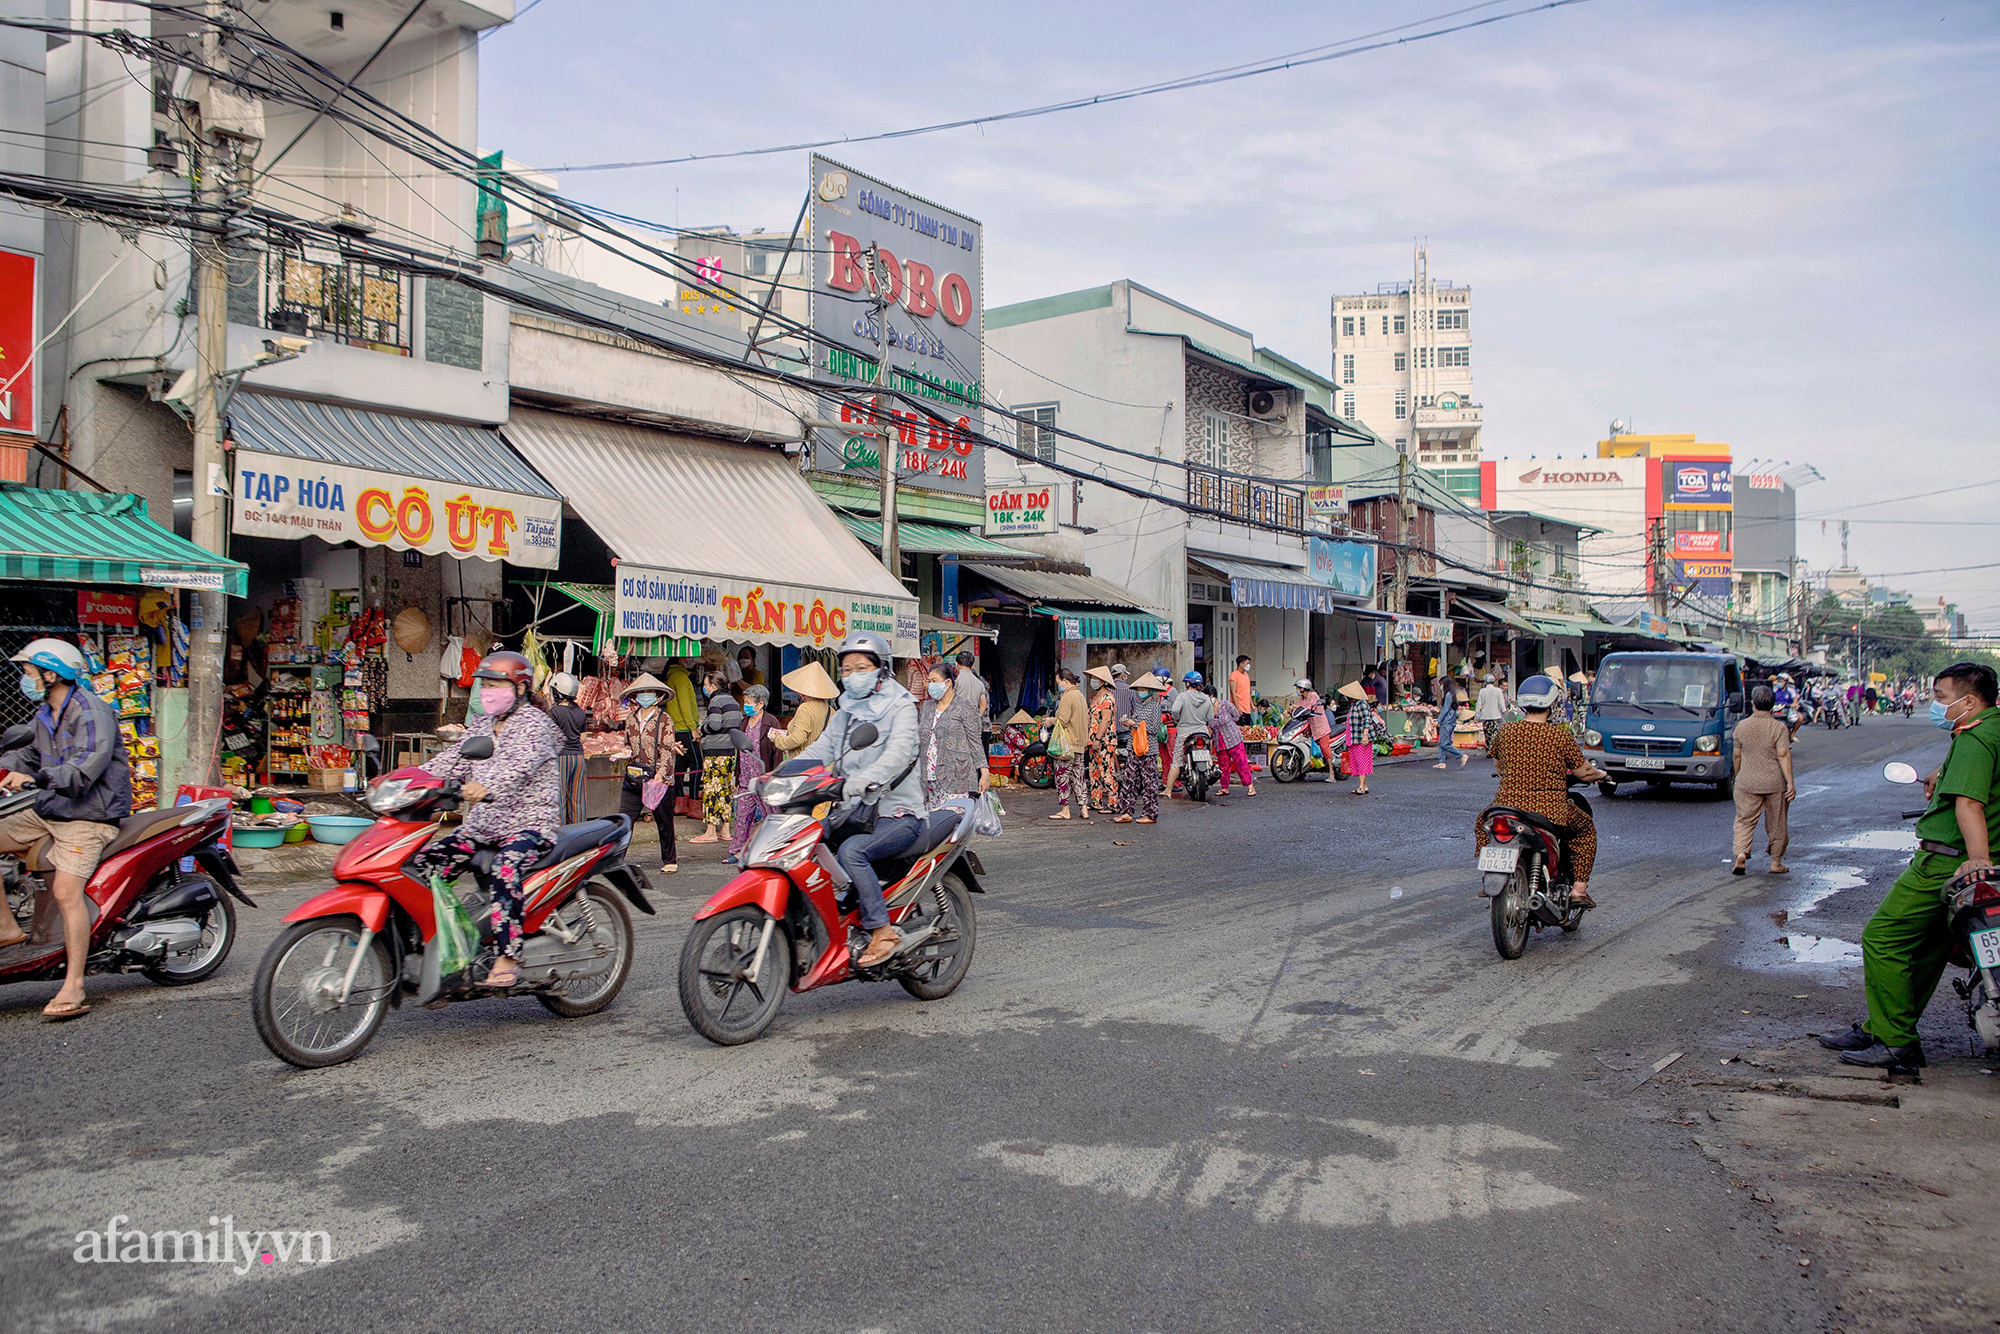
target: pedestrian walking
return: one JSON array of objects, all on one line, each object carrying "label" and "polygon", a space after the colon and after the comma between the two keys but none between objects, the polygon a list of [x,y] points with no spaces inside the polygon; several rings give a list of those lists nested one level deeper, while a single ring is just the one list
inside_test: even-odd
[{"label": "pedestrian walking", "polygon": [[1507,702],[1505,691],[1498,685],[1494,674],[1488,673],[1483,678],[1483,684],[1478,694],[1474,719],[1481,724],[1483,735],[1483,744],[1490,757],[1494,740],[1505,717]]},{"label": "pedestrian walking", "polygon": [[1056,784],[1060,808],[1050,819],[1071,819],[1073,807],[1076,819],[1090,819],[1090,796],[1088,788],[1088,759],[1090,740],[1090,710],[1084,698],[1077,673],[1067,667],[1057,671],[1060,693],[1051,738],[1060,737],[1064,752],[1056,762]]},{"label": "pedestrian walking", "polygon": [[949,798],[980,795],[990,784],[990,772],[982,739],[979,703],[984,697],[973,671],[948,661],[931,667],[926,685],[926,697],[919,702],[919,758],[927,804],[934,810]]},{"label": "pedestrian walking", "polygon": [[1433,767],[1440,769],[1448,769],[1448,758],[1456,754],[1461,770],[1469,760],[1469,753],[1455,746],[1455,734],[1460,718],[1461,709],[1470,712],[1470,705],[1464,682],[1448,675],[1440,679],[1438,718],[1439,746],[1440,759]]},{"label": "pedestrian walking", "polygon": [[1128,693],[1134,696],[1130,712],[1122,715],[1128,725],[1128,739],[1120,791],[1120,814],[1115,822],[1153,823],[1157,820],[1161,790],[1160,746],[1158,733],[1162,722],[1161,693],[1168,683],[1156,675],[1149,673],[1132,683]]},{"label": "pedestrian walking", "polygon": [[1242,730],[1244,716],[1231,698],[1216,698],[1213,725],[1214,748],[1221,777],[1221,795],[1228,796],[1234,776],[1239,775],[1248,795],[1255,796],[1254,779]]},{"label": "pedestrian walking", "polygon": [[833,702],[838,698],[838,688],[823,666],[815,661],[808,661],[782,677],[782,684],[800,696],[800,702],[787,727],[772,734],[772,742],[782,762],[797,755],[823,732],[831,715]]},{"label": "pedestrian walking", "polygon": [[1340,686],[1337,693],[1350,701],[1346,711],[1345,763],[1348,774],[1360,780],[1352,792],[1353,796],[1369,794],[1368,779],[1374,772],[1374,741],[1387,733],[1386,723],[1371,697],[1359,682],[1351,682]]},{"label": "pedestrian walking", "polygon": [[1214,701],[1203,691],[1201,673],[1191,670],[1184,675],[1182,688],[1171,697],[1168,707],[1174,722],[1175,741],[1173,758],[1164,783],[1164,791],[1171,797],[1179,773],[1184,763],[1190,742],[1197,733],[1210,733],[1210,750],[1214,750],[1212,726],[1215,708]]},{"label": "pedestrian walking", "polygon": [[1091,680],[1093,693],[1090,703],[1087,765],[1089,806],[1115,816],[1121,812],[1119,797],[1120,756],[1117,695],[1112,672],[1101,665],[1084,673]]},{"label": "pedestrian walking", "polygon": [[1791,729],[1776,715],[1777,693],[1766,684],[1752,690],[1753,713],[1737,725],[1733,734],[1734,799],[1735,809],[1732,874],[1743,876],[1760,816],[1764,820],[1771,875],[1789,874],[1782,860],[1788,845],[1788,808],[1795,795]]},{"label": "pedestrian walking", "polygon": [[585,819],[585,757],[582,741],[583,734],[595,726],[590,712],[577,704],[577,697],[582,685],[575,676],[567,672],[557,672],[549,678],[550,705],[547,712],[561,735],[561,747],[558,752],[560,784],[561,820],[563,824],[579,823]]},{"label": "pedestrian walking", "polygon": [[695,845],[722,842],[721,828],[733,822],[737,755],[743,748],[742,728],[745,720],[742,709],[728,689],[722,672],[711,669],[704,682],[709,696],[700,727],[699,745],[702,756],[701,802],[705,832],[689,841]]},{"label": "pedestrian walking", "polygon": [[779,756],[772,739],[776,728],[768,709],[770,691],[762,683],[741,686],[745,722],[741,732],[744,743],[736,757],[735,789],[732,833],[727,864],[737,864],[746,850],[756,823],[765,817],[766,809],[754,788],[755,781],[777,766]]},{"label": "pedestrian walking", "polygon": [[643,674],[623,690],[623,702],[628,706],[623,725],[626,752],[620,789],[620,812],[633,820],[650,814],[658,830],[663,874],[677,873],[674,796],[676,757],[686,752],[677,739],[669,705],[674,691],[650,674]]}]

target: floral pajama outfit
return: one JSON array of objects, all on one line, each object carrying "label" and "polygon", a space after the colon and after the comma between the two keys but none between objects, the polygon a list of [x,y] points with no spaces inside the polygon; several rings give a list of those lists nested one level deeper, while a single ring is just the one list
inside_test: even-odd
[{"label": "floral pajama outfit", "polygon": [[499,954],[518,960],[522,953],[522,924],[526,871],[553,846],[553,840],[538,831],[525,830],[496,843],[459,833],[432,841],[406,864],[413,877],[426,882],[433,875],[447,884],[466,871],[476,853],[492,848],[495,855],[486,885],[491,895],[490,918],[492,939]]}]

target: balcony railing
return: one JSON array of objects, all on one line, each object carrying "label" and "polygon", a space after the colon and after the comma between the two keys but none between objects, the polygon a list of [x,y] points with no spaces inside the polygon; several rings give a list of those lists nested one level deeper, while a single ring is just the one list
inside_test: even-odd
[{"label": "balcony railing", "polygon": [[266,255],[262,275],[262,325],[282,332],[334,341],[397,355],[412,356],[412,296],[410,275],[377,264],[335,256],[313,257],[273,252]]},{"label": "balcony railing", "polygon": [[1232,476],[1202,468],[1190,467],[1187,471],[1187,497],[1190,504],[1250,522],[1268,523],[1296,529],[1305,526],[1306,507],[1304,490]]}]

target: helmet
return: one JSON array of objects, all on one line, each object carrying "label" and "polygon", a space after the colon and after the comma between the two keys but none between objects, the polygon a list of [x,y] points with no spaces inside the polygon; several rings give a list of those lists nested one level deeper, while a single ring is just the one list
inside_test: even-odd
[{"label": "helmet", "polygon": [[1560,686],[1548,676],[1539,674],[1523,680],[1516,692],[1516,701],[1523,709],[1550,709],[1562,693]]},{"label": "helmet", "polygon": [[879,667],[887,668],[891,663],[892,655],[889,643],[883,636],[872,631],[856,630],[847,635],[837,647],[836,659],[851,653],[861,653],[871,656]]},{"label": "helmet", "polygon": [[1203,679],[1202,675],[1199,671],[1191,670],[1184,674],[1183,679],[1184,684],[1196,685],[1200,685]]},{"label": "helmet", "polygon": [[532,686],[534,671],[529,659],[519,652],[511,650],[497,650],[483,657],[472,674],[475,679],[510,683],[526,688]]},{"label": "helmet", "polygon": [[574,699],[578,694],[580,687],[578,680],[573,674],[566,672],[557,672],[550,677],[548,685],[555,695],[568,699]]},{"label": "helmet", "polygon": [[1300,678],[1294,682],[1294,689],[1300,692],[1304,692],[1312,690],[1312,682],[1307,678]]},{"label": "helmet", "polygon": [[12,661],[31,664],[49,671],[67,681],[75,682],[85,673],[85,660],[77,646],[66,641],[52,638],[42,638],[30,642],[18,653],[12,657]]}]

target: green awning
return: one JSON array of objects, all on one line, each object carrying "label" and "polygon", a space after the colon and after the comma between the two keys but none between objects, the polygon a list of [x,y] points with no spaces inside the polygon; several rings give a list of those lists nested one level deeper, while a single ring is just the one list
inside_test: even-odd
[{"label": "green awning", "polygon": [[1089,643],[1173,643],[1173,624],[1170,620],[1146,615],[1122,615],[1060,607],[1037,605],[1034,612],[1056,618],[1058,638]]},{"label": "green awning", "polygon": [[660,636],[641,638],[609,635],[608,630],[614,619],[615,590],[610,586],[551,581],[548,586],[566,594],[597,614],[597,621],[592,643],[593,651],[601,653],[609,641],[623,657],[696,657],[702,652],[701,641],[692,637]]},{"label": "green awning", "polygon": [[145,499],[136,495],[41,489],[16,483],[0,483],[0,579],[92,585],[112,584],[214,590],[241,597],[247,594],[247,566],[198,547],[151,520]]},{"label": "green awning", "polygon": [[[901,551],[907,553],[1018,557],[1030,553],[992,541],[968,529],[901,519],[898,524],[898,546]],[[839,517],[860,541],[880,550],[882,537],[880,519],[842,513]]]},{"label": "green awning", "polygon": [[1549,635],[1580,636],[1608,633],[1623,633],[1620,628],[1605,622],[1587,619],[1530,615],[1530,619],[1534,625]]}]

